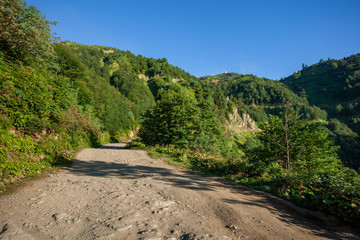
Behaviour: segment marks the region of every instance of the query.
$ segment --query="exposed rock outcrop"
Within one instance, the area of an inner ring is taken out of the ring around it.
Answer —
[[[140,74],[139,73],[138,78],[148,81],[149,79],[149,77],[143,74]]]
[[[259,130],[256,125],[254,120],[251,118],[249,114],[245,113],[241,113],[241,117],[238,110],[235,106],[232,113],[228,115],[228,120],[226,120],[225,125],[226,131],[231,134],[238,134],[236,133],[255,131]]]
[[[114,50],[104,50],[102,51],[106,54],[110,53],[114,53]]]

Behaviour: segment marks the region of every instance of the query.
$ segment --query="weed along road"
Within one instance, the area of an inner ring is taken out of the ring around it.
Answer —
[[[145,151],[125,150],[123,144],[109,144],[97,149],[85,149],[78,153],[73,165],[50,176],[30,183],[11,194],[0,197],[0,239],[142,239],[146,240],[165,239],[322,239],[360,239],[348,227],[339,223],[333,218],[303,209],[270,195],[217,179],[196,174],[171,166],[159,159],[151,159]]]

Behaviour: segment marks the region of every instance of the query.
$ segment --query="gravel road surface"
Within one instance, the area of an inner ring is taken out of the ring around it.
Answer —
[[[77,154],[73,165],[45,178],[31,182],[13,193],[0,197],[0,239],[131,239],[153,240],[198,239],[347,239],[360,239],[349,227],[337,222],[334,218],[300,208],[276,197],[217,179],[196,174],[169,165],[163,160],[150,158],[146,152],[124,149],[125,144],[107,144],[99,149],[84,149]]]

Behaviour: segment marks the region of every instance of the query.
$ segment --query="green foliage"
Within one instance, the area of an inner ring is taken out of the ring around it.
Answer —
[[[46,171],[52,166],[59,166],[68,163],[75,151],[83,147],[99,145],[98,137],[100,128],[99,124],[91,113],[81,111],[81,104],[89,104],[83,96],[89,93],[83,84],[64,76],[55,74],[41,65],[31,67],[24,63],[14,59],[10,61],[6,59],[7,55],[0,52],[0,119],[1,123],[0,134],[0,184],[6,187],[8,183]]]
[[[354,132],[349,126],[339,120],[335,118],[328,121],[328,127],[332,133],[331,133],[336,143],[342,147],[339,152],[339,156],[341,156],[347,166],[352,166],[354,167],[359,166],[358,156],[360,156],[360,145],[358,139],[359,138],[358,133]]]
[[[74,80],[78,80],[84,78],[85,74],[85,71],[86,67],[75,55],[66,45],[59,43],[58,44],[54,44],[54,48],[56,52],[57,56],[56,60],[60,67],[58,74],[69,78]]]
[[[310,103],[319,106],[328,110],[332,110],[335,106],[344,101],[351,100],[359,96],[355,89],[353,92],[352,88],[356,86],[359,81],[360,55],[359,54],[340,60],[331,60],[313,65],[301,71],[301,77],[295,79],[291,76],[281,81],[298,93],[301,91],[305,91]]]
[[[308,119],[326,120],[327,116],[327,112],[315,106],[309,106],[305,96],[298,96],[289,89],[283,83],[263,78],[259,78],[253,75],[244,75],[232,73],[228,73],[211,76],[207,76],[199,79],[203,81],[207,81],[209,87],[213,89],[212,93],[219,108],[226,109],[226,103],[225,96],[229,96],[229,99],[246,112],[257,122],[266,122],[269,118],[269,114],[275,115],[279,115],[284,105],[289,104],[293,105],[295,109],[303,114]]]
[[[144,115],[142,125],[139,131],[139,135],[143,142],[150,145],[161,144],[165,145],[172,144],[176,144],[183,147],[192,145],[192,147],[199,146],[207,148],[214,140],[207,136],[211,135],[218,136],[220,132],[212,113],[211,106],[205,100],[201,99],[199,103],[180,93],[174,92],[166,92],[161,95],[161,100],[159,100],[157,105],[152,110],[148,110]]]
[[[331,119],[328,124],[331,131],[332,130],[337,136],[341,135],[342,136],[357,137],[358,135],[354,132],[344,123],[335,118],[336,119]]]
[[[307,102],[290,91],[285,85],[279,82],[263,78],[259,78],[253,75],[245,75],[230,73],[226,74],[222,74],[213,76],[204,77],[201,79],[213,82],[215,84],[219,85],[222,90],[228,95],[232,96],[233,98],[240,99],[247,105],[280,105],[291,102],[293,105],[304,104]]]
[[[92,54],[87,55],[91,60],[85,62],[74,54],[74,51],[69,44],[60,43],[55,45],[55,49],[58,56],[57,61],[61,69],[56,73],[61,77],[65,76],[70,79],[68,87],[74,89],[74,95],[84,111],[92,113],[101,123],[103,131],[109,131],[113,137],[114,136],[136,128],[136,119],[139,115],[140,110],[133,102],[121,94],[120,92],[110,85],[109,80],[108,81],[85,65],[92,61]],[[81,49],[86,49],[86,47],[81,45]]]
[[[35,127],[34,121],[38,122],[42,119],[45,119],[49,117],[53,114],[52,109],[52,94],[46,81],[46,74],[41,70],[33,69],[20,64],[7,63],[3,58],[0,58],[0,75],[2,80],[0,83],[0,89],[1,95],[0,99],[3,104],[2,112],[6,115],[13,121],[12,125],[21,130],[25,131],[30,128],[29,124],[31,124]],[[30,132],[36,131],[36,129],[31,128]]]
[[[280,175],[286,172],[297,172],[303,174],[305,179],[310,180],[316,174],[327,172],[329,173],[339,166],[340,162],[336,153],[336,149],[333,145],[333,141],[328,137],[329,133],[318,123],[312,121],[300,120],[300,116],[292,108],[286,108],[281,117],[270,117],[270,121],[262,126],[262,131],[258,133],[258,137],[261,144],[247,153],[256,170],[261,172],[257,173],[261,175],[274,171],[274,167],[278,169],[277,172]],[[269,175],[275,176],[273,172]]]
[[[136,104],[138,104],[145,109],[150,106],[154,105],[154,98],[152,94],[146,84],[144,80],[140,79],[136,76],[122,69],[118,69],[118,70],[114,72],[110,78],[110,83],[118,89],[125,96],[130,100]]]
[[[52,38],[50,26],[56,23],[54,22],[50,22],[45,19],[45,17],[36,7],[27,5],[23,0],[2,0],[0,7],[0,49],[9,55],[18,59],[23,59],[28,56],[47,57],[53,53],[53,49],[51,44]]]
[[[0,151],[0,182],[4,183],[6,179],[22,176],[27,176],[31,175],[36,174],[36,171],[41,171],[46,167],[40,163],[38,156],[34,156],[35,152],[35,144],[32,142],[30,137],[22,138],[11,133],[7,129],[1,128],[0,131],[1,136],[0,141],[1,148]]]
[[[102,46],[87,46],[79,44],[67,42],[62,43],[78,56],[80,60],[96,74],[107,80],[121,92],[125,96],[143,109],[145,109],[154,105],[154,98],[149,89],[145,80],[146,79],[165,77],[172,79],[183,79],[185,78],[194,79],[194,77],[180,69],[169,64],[166,59],[160,59],[146,58],[140,55],[136,56],[128,51],[121,51],[117,49],[101,47]]]

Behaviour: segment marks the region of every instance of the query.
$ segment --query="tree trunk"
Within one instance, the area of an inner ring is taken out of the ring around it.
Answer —
[[[290,145],[289,140],[290,142],[289,135],[289,122],[288,124],[289,117],[288,108],[286,108],[285,111],[284,116],[285,114],[285,122],[283,127],[284,129],[285,134],[286,150],[286,169],[287,171],[291,171],[290,154]]]

